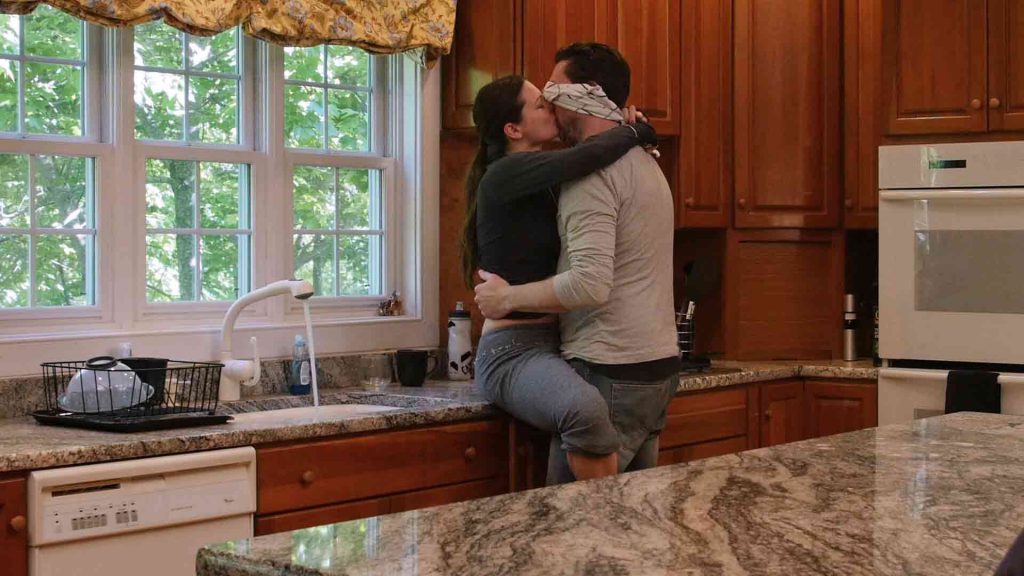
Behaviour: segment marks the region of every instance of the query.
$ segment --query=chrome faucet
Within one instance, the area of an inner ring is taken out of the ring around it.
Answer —
[[[231,401],[240,399],[240,385],[255,386],[261,377],[260,362],[256,337],[249,338],[253,351],[253,360],[241,360],[232,358],[232,334],[237,317],[246,306],[260,300],[274,296],[288,294],[297,299],[306,300],[315,294],[311,284],[303,280],[292,279],[276,281],[262,288],[252,291],[238,299],[229,307],[223,322],[221,336],[221,361],[224,365],[220,376],[219,401]]]

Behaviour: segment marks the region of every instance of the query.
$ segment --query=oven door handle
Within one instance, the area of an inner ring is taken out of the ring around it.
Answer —
[[[895,380],[928,380],[938,382],[946,382],[949,371],[945,370],[932,370],[897,368],[879,368],[879,378],[883,378]],[[1024,384],[1024,375],[999,373],[998,382],[1002,384]]]
[[[881,200],[886,201],[944,200],[989,200],[1012,199],[1024,199],[1024,188],[999,188],[995,189],[972,189],[910,190],[881,190],[879,194]]]

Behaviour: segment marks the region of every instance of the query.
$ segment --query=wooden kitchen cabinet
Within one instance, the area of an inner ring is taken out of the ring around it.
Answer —
[[[757,386],[740,385],[726,388],[682,393],[671,402],[665,424],[659,440],[659,465],[683,462],[756,448],[758,444],[757,411]]]
[[[837,358],[841,355],[842,297],[844,283],[845,235],[842,231],[796,230],[728,230],[726,236],[725,270],[723,275],[724,313],[723,327],[726,357],[741,360],[797,360]]]
[[[846,0],[843,5],[844,14],[843,23],[843,165],[844,169],[843,182],[844,195],[843,218],[844,227],[848,229],[876,229],[878,225],[878,148],[882,131],[879,110],[881,100],[881,20],[882,8],[879,0]]]
[[[883,60],[884,82],[887,99],[887,130],[889,134],[915,134],[981,132],[987,129],[986,29],[987,25],[986,2],[977,0],[883,0]]]
[[[989,129],[1006,131],[1017,130],[1024,130],[1024,0],[988,0],[989,60]]]
[[[677,226],[688,228],[727,228],[731,222],[732,186],[731,151],[732,133],[732,3],[718,0],[684,0],[682,32],[683,43],[682,58],[680,158],[681,185],[676,195]]]
[[[498,419],[290,444],[257,448],[257,525],[261,530],[274,531],[327,522],[332,522],[426,505],[432,505],[506,491],[508,484],[508,422]]]
[[[805,431],[804,384],[801,380],[785,380],[771,383],[763,383],[760,388],[760,420],[761,448],[801,440],[806,437]]]
[[[27,520],[26,483],[23,477],[4,480],[0,480],[0,564],[3,568],[0,572],[10,576],[26,576],[28,572],[27,564],[28,560],[27,541]]]
[[[444,129],[473,128],[472,109],[476,94],[480,88],[496,78],[518,72],[521,68],[520,58],[521,14],[520,0],[473,0],[457,3],[455,32],[451,52],[442,59],[442,121]]]
[[[680,134],[680,89],[682,41],[682,0],[619,0],[615,2],[617,33],[613,43],[629,63],[631,70],[631,88],[629,102],[642,110],[660,135]]]
[[[840,179],[840,132],[841,0],[734,0],[734,88],[735,202],[734,223],[737,228],[831,228],[837,226]]]
[[[542,91],[555,64],[555,56],[558,49],[574,42],[594,41],[609,44],[615,43],[617,9],[615,0],[522,0],[524,38],[523,47],[523,75]]]
[[[814,438],[858,430],[877,426],[877,384],[873,382],[807,380],[804,387],[807,410],[807,438]]]
[[[616,47],[631,64],[631,87],[629,103],[644,111],[660,135],[679,134],[679,96],[681,41],[681,0],[523,0],[523,75],[541,89],[546,83],[555,64],[554,58],[558,49],[574,42],[600,42]]]

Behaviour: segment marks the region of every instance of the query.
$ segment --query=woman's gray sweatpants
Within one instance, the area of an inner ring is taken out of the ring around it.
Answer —
[[[479,342],[475,363],[476,387],[486,399],[511,415],[541,430],[560,435],[563,450],[601,455],[613,453],[619,449],[618,435],[612,424],[608,406],[597,388],[587,382],[561,357],[559,332],[556,324],[523,324],[497,329],[485,333]]]

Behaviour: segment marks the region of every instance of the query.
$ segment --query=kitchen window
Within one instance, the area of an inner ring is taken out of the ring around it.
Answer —
[[[42,4],[28,16],[0,15],[0,346],[60,340],[91,352],[63,351],[68,358],[87,357],[100,342],[155,342],[164,354],[199,359],[214,356],[192,350],[212,348],[229,303],[254,288],[281,278],[298,277],[312,281],[317,291],[312,303],[319,326],[346,327],[322,352],[421,345],[437,331],[426,324],[421,289],[431,291],[436,272],[423,264],[437,223],[424,223],[423,189],[436,187],[436,145],[423,146],[425,134],[437,129],[438,78],[402,55],[378,56],[350,47],[283,48],[256,40],[235,29],[210,37],[191,36],[158,21],[116,31],[88,24]],[[238,327],[262,330],[261,346],[288,347],[303,316],[298,304],[282,299],[248,307]],[[395,290],[401,293],[407,316],[420,330],[381,330],[377,303]],[[17,359],[4,373],[32,373],[38,361],[53,360],[42,343]]]

